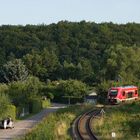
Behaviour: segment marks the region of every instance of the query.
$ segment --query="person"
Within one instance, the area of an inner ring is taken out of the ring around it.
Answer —
[[[7,120],[5,118],[3,121],[3,128],[6,129],[7,127]]]

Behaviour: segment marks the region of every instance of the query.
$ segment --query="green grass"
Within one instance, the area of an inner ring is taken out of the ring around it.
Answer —
[[[70,135],[70,131],[71,125],[76,117],[87,110],[91,109],[93,107],[90,105],[77,105],[75,106],[69,106],[69,107],[58,110],[57,112],[49,115],[39,124],[29,133],[24,137],[23,136],[22,140],[69,140],[71,139]]]
[[[129,103],[118,106],[114,106],[109,108],[106,108],[106,112],[104,116],[99,119],[94,120],[92,125],[95,133],[101,140],[111,140],[111,133],[114,132],[116,133],[116,140],[140,140],[140,101],[136,101],[138,102]]]

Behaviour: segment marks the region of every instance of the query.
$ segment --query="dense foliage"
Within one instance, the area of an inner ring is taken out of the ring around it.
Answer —
[[[88,88],[86,84],[80,81],[76,80],[68,79],[70,80],[63,80],[48,82],[48,83],[45,89],[44,90],[43,94],[50,98],[51,98],[52,95],[55,96],[53,97],[55,101],[57,101],[65,103],[75,103],[83,101],[84,98],[87,93]]]
[[[21,105],[23,105],[29,103],[31,99],[35,98],[40,97],[40,92],[43,87],[43,84],[37,79],[39,78],[33,77],[28,77],[27,80],[26,80],[22,82],[21,81],[15,82],[9,84],[9,89],[8,91],[9,95],[11,98],[13,102],[16,106]]]
[[[28,76],[28,72],[25,65],[23,63],[20,59],[16,59],[12,60],[7,62],[7,63],[3,65],[3,69],[2,69],[1,73],[3,80],[4,81],[10,83],[8,82],[18,81],[22,81],[26,80],[27,76]]]
[[[10,116],[11,117],[15,120],[16,116],[16,109],[14,105],[11,105],[10,99],[7,93],[8,93],[9,88],[8,87],[6,84],[0,84],[0,120],[4,118],[6,118]]]
[[[3,75],[2,68],[6,68],[8,72],[10,63],[8,61],[19,58],[22,60],[28,69],[29,73],[35,76],[39,77],[40,80],[46,82],[49,78],[50,80],[67,79],[78,79],[90,84],[94,84],[102,82],[104,80],[120,80],[132,82],[132,81],[139,80],[139,67],[140,59],[139,61],[140,49],[140,25],[135,23],[131,23],[119,25],[111,23],[103,23],[99,24],[82,21],[77,23],[73,22],[62,21],[57,24],[45,25],[34,25],[18,26],[4,25],[0,27],[0,62],[1,70],[0,74]],[[3,82],[2,77],[0,82]]]
[[[20,26],[4,25],[0,26],[0,83],[7,83],[8,92],[7,100],[9,97],[12,104],[13,103],[18,107],[30,102],[31,99],[39,98],[42,96],[59,101],[65,100],[70,102],[70,98],[77,98],[75,102],[79,102],[78,98],[83,99],[87,92],[87,85],[96,87],[98,92],[100,93],[101,100],[106,96],[106,92],[109,87],[113,85],[126,85],[131,84],[139,86],[140,80],[140,24],[133,23],[123,24],[104,23],[98,24],[91,22],[87,22],[83,21],[79,22],[74,22],[62,21],[56,24],[44,25],[32,25]]]
[[[62,21],[56,24],[46,25],[32,25],[20,26],[4,25],[0,26],[0,103],[0,114],[1,118],[7,116],[11,109],[11,116],[15,116],[15,107],[10,105],[14,104],[20,115],[23,110],[26,106],[32,112],[40,111],[42,97],[57,101],[62,101],[66,103],[71,102],[75,103],[83,100],[90,86],[97,89],[100,101],[104,101],[106,97],[106,93],[109,87],[115,85],[130,85],[130,84],[139,86],[140,80],[140,24],[133,23],[123,24],[104,23],[98,24],[91,22],[87,22],[83,21],[79,22],[72,22]],[[68,129],[74,118],[78,115],[76,112],[77,110],[79,114],[83,109],[81,105],[79,109],[73,108],[64,113],[63,111],[50,116],[46,119],[30,134],[25,137],[25,139],[71,139],[68,135]],[[127,138],[127,134],[132,130],[132,136],[139,135],[138,130],[139,132],[139,104],[132,105],[131,105],[126,108],[120,108],[115,112],[102,120],[109,124],[101,126],[106,126],[105,130],[117,128],[114,124],[116,123],[123,129],[126,125],[127,130],[123,138]],[[129,116],[126,120],[118,123],[124,117]],[[120,131],[124,130],[116,129],[115,131],[121,135]],[[102,135],[108,135],[106,131],[102,131]],[[43,103],[43,107],[48,106],[48,103]],[[114,119],[112,122],[108,117]],[[131,110],[132,114],[128,114]],[[108,119],[109,122],[105,121]],[[117,117],[117,122],[115,119]]]

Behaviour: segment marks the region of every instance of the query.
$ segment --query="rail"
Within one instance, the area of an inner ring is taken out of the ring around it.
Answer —
[[[92,110],[90,111],[89,111],[80,116],[74,121],[72,129],[73,137],[74,140],[98,140],[94,133],[93,132],[91,125],[92,120],[96,117],[100,115],[100,110]]]

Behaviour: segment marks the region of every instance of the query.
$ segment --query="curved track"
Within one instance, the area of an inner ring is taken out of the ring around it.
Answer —
[[[73,139],[76,140],[98,140],[97,138],[92,131],[91,127],[91,123],[94,118],[95,117],[100,115],[100,110],[93,110],[88,112],[87,112],[84,114],[78,117],[75,121],[73,125]]]

